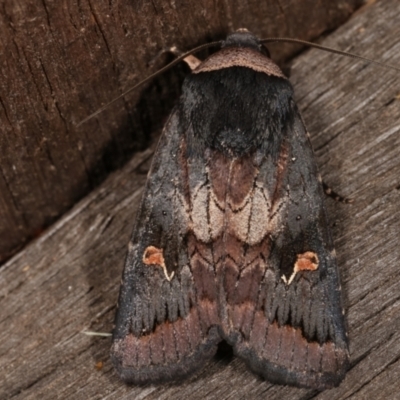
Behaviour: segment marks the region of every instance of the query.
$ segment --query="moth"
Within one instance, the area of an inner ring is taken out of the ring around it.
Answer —
[[[128,252],[119,296],[111,355],[116,370],[123,381],[139,384],[180,379],[197,370],[216,353],[218,344],[223,340],[232,346],[235,354],[244,360],[251,369],[271,382],[323,390],[340,384],[348,367],[348,349],[335,253],[327,221],[322,185],[307,132],[293,97],[292,86],[258,39],[246,30],[240,30],[226,37],[221,49],[202,62],[184,81],[180,100],[167,121],[152,163]]]

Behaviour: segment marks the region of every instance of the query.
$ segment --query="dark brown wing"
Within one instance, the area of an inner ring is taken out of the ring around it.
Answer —
[[[137,219],[124,270],[119,299],[111,353],[113,362],[121,378],[128,382],[140,383],[178,379],[198,368],[215,353],[217,344],[221,339],[217,332],[218,323],[216,289],[210,282],[215,282],[213,265],[208,258],[210,251],[190,233],[191,219],[191,200],[189,190],[190,186],[200,187],[205,184],[205,164],[200,159],[196,165],[191,165],[191,173],[189,177],[184,133],[180,133],[178,113],[174,112],[167,123],[155,155]]]
[[[227,221],[225,245],[227,254],[224,263],[226,313],[222,323],[224,336],[234,347],[236,354],[245,359],[252,368],[269,380],[278,383],[313,387],[322,389],[336,385],[342,380],[348,366],[347,342],[340,296],[340,289],[335,254],[326,218],[321,184],[309,141],[299,114],[295,109],[296,117],[292,128],[288,125],[281,144],[279,157],[275,161],[267,156],[251,174],[241,177],[237,174],[236,179],[244,180],[251,178],[247,183],[248,193],[238,201],[238,192],[232,187],[226,197],[230,209],[235,211],[234,218]],[[235,241],[236,250],[232,252],[230,243]],[[250,169],[249,165],[240,170]]]

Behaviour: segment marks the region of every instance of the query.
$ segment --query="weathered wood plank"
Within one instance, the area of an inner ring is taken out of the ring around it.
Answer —
[[[109,360],[110,339],[91,338],[79,333],[84,329],[111,332],[120,278],[127,244],[145,178],[150,151],[139,154],[123,169],[111,176],[102,186],[87,197],[41,237],[7,263],[0,271],[0,399],[147,399],[283,399],[334,399],[395,398],[400,377],[400,248],[399,243],[400,221],[400,76],[394,72],[328,54],[311,51],[294,61],[292,73],[297,98],[310,132],[322,174],[327,182],[341,193],[355,198],[354,205],[343,205],[327,200],[340,267],[348,321],[352,367],[340,387],[322,393],[270,384],[253,375],[239,359],[227,357],[213,360],[197,375],[178,385],[128,387],[118,380]],[[323,43],[400,65],[400,3],[396,0],[380,1],[366,8]],[[98,360],[105,362],[101,371],[94,368]]]

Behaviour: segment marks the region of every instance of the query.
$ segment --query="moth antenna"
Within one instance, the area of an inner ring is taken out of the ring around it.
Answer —
[[[132,91],[164,72],[168,70],[188,56],[198,52],[204,49],[222,44],[222,41],[213,42],[201,45],[183,54],[170,63],[160,69],[124,92],[103,106],[75,125],[77,128],[83,124],[88,121],[102,112],[112,104],[118,100],[122,98]]]
[[[400,67],[393,66],[382,62],[371,59],[352,53],[343,51],[325,46],[320,45],[315,43],[293,38],[268,38],[260,40],[261,43],[285,42],[289,43],[302,44],[307,46],[316,48],[320,50],[325,51],[355,59],[364,61],[390,69],[400,72]]]
[[[160,74],[168,70],[188,56],[198,52],[204,49],[223,44],[223,40],[201,45],[183,54],[170,63],[160,69],[124,92],[103,106],[74,126],[78,127],[98,115],[111,105],[131,92]],[[266,44],[267,43],[282,42],[300,44],[319,49],[320,50],[364,61],[400,72],[400,68],[395,66],[361,56],[353,53],[347,52],[299,39],[289,38],[273,38],[261,39],[260,43]]]

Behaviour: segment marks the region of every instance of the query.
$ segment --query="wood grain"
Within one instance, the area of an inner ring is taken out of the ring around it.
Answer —
[[[321,172],[327,182],[343,195],[355,197],[353,205],[339,204],[327,199],[342,281],[350,342],[351,367],[343,383],[337,388],[320,393],[313,391],[269,384],[250,372],[240,360],[223,351],[197,375],[177,385],[129,387],[118,380],[109,360],[110,339],[87,337],[80,332],[87,329],[103,332],[111,332],[120,278],[127,245],[148,167],[151,149],[138,154],[122,169],[117,171],[40,237],[0,269],[0,399],[7,399],[198,399],[378,399],[397,399],[400,374],[400,250],[399,242],[400,222],[400,76],[394,72],[353,60],[311,50],[294,61],[291,77],[300,107],[311,135]],[[377,1],[362,10],[323,43],[400,66],[400,3],[396,0]],[[105,364],[99,371],[95,366],[100,360]]]
[[[256,0],[151,1],[125,0],[114,1],[66,0],[61,2],[46,0],[3,0],[0,14],[1,59],[0,68],[0,263],[31,238],[36,236],[100,183],[113,170],[123,165],[136,150],[144,148],[151,132],[161,125],[179,90],[184,70],[178,67],[155,82],[146,90],[138,104],[139,90],[116,103],[97,118],[78,128],[74,125],[166,63],[166,57],[157,57],[161,51],[174,45],[186,50],[210,40],[221,39],[236,28],[246,26],[260,36],[287,35],[310,39],[339,26],[365,0],[345,0],[318,2],[311,0],[271,0],[260,2]],[[278,47],[275,53],[281,59],[299,49],[288,45]]]

